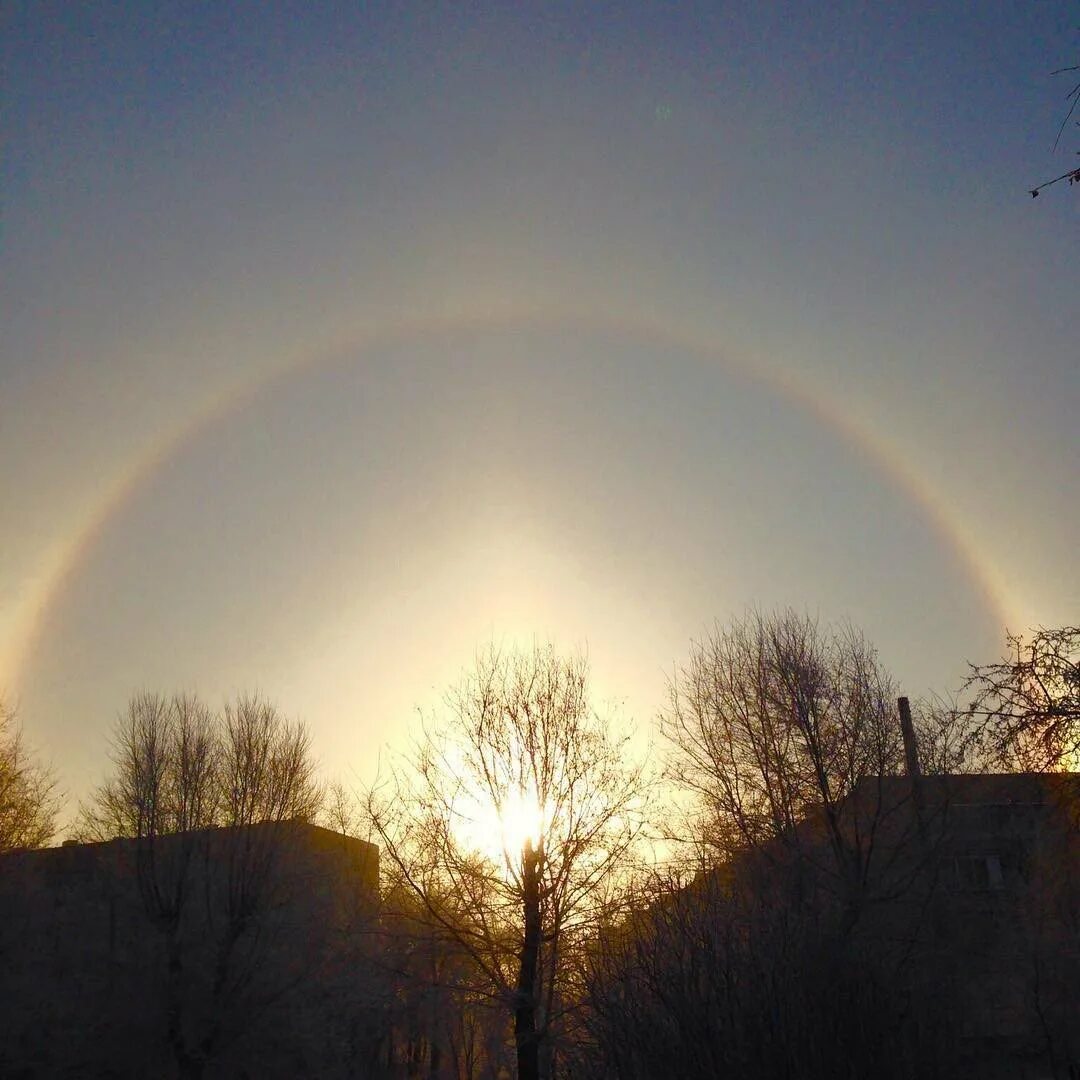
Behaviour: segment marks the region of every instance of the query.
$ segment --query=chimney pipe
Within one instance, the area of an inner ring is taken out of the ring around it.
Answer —
[[[923,812],[921,772],[918,757],[916,736],[911,714],[909,699],[901,695],[898,699],[898,708],[905,752],[906,772],[909,781],[921,852],[925,860],[929,855]]]
[[[907,776],[913,780],[917,780],[921,774],[918,759],[917,742],[910,709],[909,700],[905,695],[898,698],[898,707],[905,754],[906,770]]]

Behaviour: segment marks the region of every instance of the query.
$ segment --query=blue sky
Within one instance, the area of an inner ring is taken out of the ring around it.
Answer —
[[[786,604],[862,624],[912,694],[954,688],[968,660],[995,655],[1005,628],[1075,619],[1078,449],[1077,194],[1057,186],[1033,202],[1026,189],[1068,168],[1076,140],[1050,152],[1068,86],[1048,71],[1077,60],[1080,38],[1071,4],[462,6],[455,4],[12,4],[5,25],[5,138],[0,364],[0,533],[0,683],[75,795],[104,768],[105,732],[133,689],[197,689],[211,699],[256,686],[311,723],[323,759],[360,775],[487,639],[535,635],[590,649],[599,688],[648,724],[689,638],[755,604]]]

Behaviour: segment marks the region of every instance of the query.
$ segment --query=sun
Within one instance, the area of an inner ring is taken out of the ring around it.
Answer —
[[[547,814],[534,789],[512,791],[496,809],[500,838],[500,850],[512,854],[523,851],[527,842],[535,848],[539,845],[549,823]]]
[[[511,788],[499,799],[477,804],[473,812],[463,818],[457,830],[458,838],[467,846],[486,858],[510,868],[517,868],[527,843],[537,848],[552,826],[552,815],[532,788]]]

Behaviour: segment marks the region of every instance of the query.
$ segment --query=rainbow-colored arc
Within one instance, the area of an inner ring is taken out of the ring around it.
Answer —
[[[978,546],[969,530],[930,482],[912,471],[894,442],[839,409],[795,376],[733,358],[719,345],[662,324],[622,315],[616,317],[583,312],[504,308],[494,313],[474,311],[447,316],[405,319],[376,326],[334,347],[289,358],[236,384],[157,440],[144,455],[119,471],[78,529],[46,554],[33,578],[36,583],[16,609],[12,637],[0,674],[0,686],[17,687],[29,661],[36,651],[51,611],[57,606],[110,521],[151,481],[160,469],[209,427],[222,422],[275,383],[292,379],[311,369],[340,358],[348,348],[359,356],[388,345],[432,343],[454,337],[512,329],[575,329],[679,351],[706,364],[720,365],[738,376],[765,387],[828,428],[872,463],[919,511],[967,569],[983,598],[1004,625],[1020,625],[1022,620],[997,568]]]

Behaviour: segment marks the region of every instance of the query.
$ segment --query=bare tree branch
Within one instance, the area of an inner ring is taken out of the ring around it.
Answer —
[[[45,846],[53,838],[59,803],[56,781],[51,771],[37,762],[25,747],[14,713],[0,699],[0,853]]]
[[[610,723],[595,714],[589,701],[587,665],[583,657],[560,658],[549,645],[516,655],[491,648],[447,695],[445,711],[423,722],[421,739],[412,758],[395,766],[388,781],[370,792],[369,813],[398,885],[415,899],[419,918],[472,964],[472,990],[498,1001],[514,1022],[519,1076],[525,1080],[548,1074],[560,1006],[565,957],[584,938],[605,885],[622,871],[642,833],[650,790],[648,773],[630,760],[629,733],[613,734]],[[507,828],[513,816],[531,807],[533,819],[520,835]],[[469,980],[468,969],[458,968],[458,978]]]

